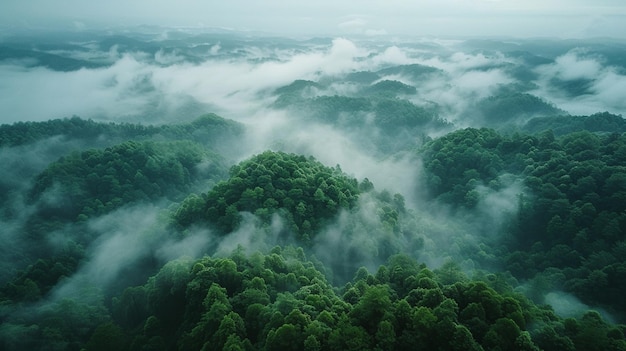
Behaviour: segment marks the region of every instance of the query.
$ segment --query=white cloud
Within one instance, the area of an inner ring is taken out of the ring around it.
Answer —
[[[536,72],[540,74],[540,78],[537,82],[540,88],[532,93],[545,98],[570,113],[576,115],[587,115],[603,111],[619,114],[626,115],[626,102],[623,97],[623,93],[626,88],[626,75],[622,74],[622,69],[605,65],[604,58],[586,49],[576,48],[556,58],[554,63],[537,67]],[[587,86],[585,93],[577,96],[571,96],[552,85],[554,79],[565,81],[583,80]]]
[[[413,63],[416,61],[408,57],[406,51],[394,45],[387,48],[381,53],[377,55],[373,58],[373,62],[380,65],[381,64],[389,65],[390,64],[401,65]]]
[[[0,66],[0,105],[6,114],[2,118],[17,120],[42,120],[65,117],[75,114],[87,117],[95,117],[99,114],[104,113],[120,116],[140,112],[141,108],[148,102],[150,95],[136,89],[142,84],[150,80],[150,67],[139,62],[134,58],[127,55],[118,60],[112,67],[101,69],[83,69],[71,72],[58,72],[39,67],[31,69],[14,66]]]
[[[137,261],[149,255],[152,249],[163,237],[163,232],[156,230],[157,217],[158,209],[152,206],[139,206],[132,208],[124,208],[90,221],[90,228],[95,234],[97,239],[93,241],[87,250],[87,258],[78,271],[71,277],[63,281],[54,289],[52,294],[56,300],[68,297],[75,297],[84,287],[95,287],[105,290],[117,280],[121,278],[120,274],[126,269],[133,266]]]
[[[511,83],[513,80],[509,77],[502,70],[496,69],[485,71],[468,71],[458,76],[454,81],[455,85],[454,88],[460,90],[469,97],[485,98],[493,94],[500,85]]]
[[[620,74],[613,70],[608,70],[599,77],[592,89],[595,92],[600,104],[606,107],[610,107],[621,113],[626,112],[626,101],[625,97],[626,87],[626,75]],[[602,106],[598,106],[598,111],[602,110]]]
[[[555,64],[555,75],[559,78],[564,80],[587,79],[595,79],[598,75],[602,67],[600,62],[595,59],[582,57],[580,54],[584,54],[584,51],[580,50],[572,50],[566,54],[557,58]]]
[[[339,38],[332,41],[331,47],[286,56],[280,61],[270,61],[258,64],[247,62],[247,57],[239,60],[215,58],[198,65],[182,63],[180,56],[160,51],[153,58],[164,67],[149,63],[150,58],[141,53],[121,56],[112,66],[99,69],[83,69],[71,72],[57,72],[42,68],[26,68],[14,65],[0,65],[0,106],[4,113],[2,122],[7,123],[17,120],[42,120],[78,115],[85,118],[100,118],[117,119],[143,114],[157,104],[162,112],[175,109],[181,100],[181,96],[186,96],[211,106],[217,111],[234,113],[234,117],[244,116],[260,107],[259,93],[291,83],[294,79],[317,79],[320,74],[337,74],[350,71],[358,66],[357,59],[367,54],[350,40]],[[268,54],[252,50],[257,56]]]

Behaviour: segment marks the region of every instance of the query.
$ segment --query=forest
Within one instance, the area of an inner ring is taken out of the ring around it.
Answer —
[[[267,77],[299,60],[320,58],[320,41],[334,63],[355,45],[344,41],[259,39],[253,50],[247,36],[227,35],[182,35],[169,41],[103,34],[83,48],[75,38],[64,50],[27,49],[5,38],[0,69],[15,69],[15,60],[30,58],[18,69],[66,75],[105,71],[124,64],[154,70],[125,83],[123,74],[102,82],[111,89],[126,84],[115,101],[124,107],[145,106],[120,116],[117,110],[26,120],[4,118],[0,128],[0,238],[0,350],[323,350],[626,350],[626,305],[621,292],[626,290],[626,123],[617,104],[588,114],[574,107],[594,99],[593,79],[585,82],[550,71],[567,55],[579,55],[575,48],[557,49],[527,42],[507,52],[507,43],[463,42],[476,50],[469,54],[414,43],[382,50],[372,43],[359,44],[372,52],[355,58],[342,71],[326,65],[247,92],[236,76],[214,84],[234,89],[212,91],[216,100],[203,101],[196,95],[180,96],[177,104],[165,98],[167,84],[154,81],[167,70],[205,69],[203,61],[224,67],[243,65],[247,75]],[[626,72],[605,44],[585,43],[606,57],[607,75]],[[112,45],[125,54],[110,61],[77,58],[90,49],[104,55]],[[376,57],[403,49],[413,60],[392,63]],[[219,58],[207,58],[208,39],[220,44]],[[477,85],[481,78],[495,80],[487,89]],[[159,59],[167,53],[183,58],[166,62]],[[270,47],[262,61],[255,54]],[[584,52],[577,60],[591,60]]]

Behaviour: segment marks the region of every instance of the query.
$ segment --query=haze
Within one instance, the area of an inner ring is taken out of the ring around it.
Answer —
[[[494,36],[571,38],[606,37],[626,37],[626,7],[623,1],[617,0],[585,1],[581,0],[522,1],[516,0],[462,0],[416,1],[401,0],[391,1],[370,0],[364,1],[294,1],[286,2],[274,0],[264,1],[251,1],[239,0],[224,2],[208,2],[189,0],[175,2],[142,0],[130,2],[117,0],[105,2],[93,2],[74,0],[49,1],[39,0],[25,1],[7,0],[1,5],[0,20],[6,28],[28,28],[57,27],[83,29],[106,26],[148,25],[198,27],[221,27],[238,30],[257,31],[285,35],[354,35],[377,36],[381,35],[440,36]]]
[[[219,350],[223,349],[260,350],[626,350],[626,152],[626,8],[623,1],[539,0],[343,1],[151,1],[3,0],[0,4],[0,246],[0,350]]]

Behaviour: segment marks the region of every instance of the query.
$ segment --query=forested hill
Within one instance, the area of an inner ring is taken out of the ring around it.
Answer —
[[[542,117],[533,118],[526,123],[523,129],[527,132],[534,133],[548,130],[552,130],[555,135],[561,135],[577,131],[581,131],[621,133],[626,132],[626,122],[622,116],[612,114],[607,112],[593,114],[589,116],[564,116]]]
[[[359,193],[357,180],[349,178],[338,169],[329,168],[310,158],[298,155],[272,152],[267,151],[235,166],[231,169],[228,181],[218,184],[209,192],[200,198],[194,195],[184,201],[181,207],[175,214],[176,222],[185,227],[198,222],[212,223],[223,234],[227,234],[237,229],[242,219],[240,212],[250,212],[269,225],[274,214],[279,214],[287,221],[286,226],[298,239],[308,243],[326,222],[332,219],[342,209],[348,209],[355,206]]]
[[[550,130],[532,134],[472,128],[462,129],[428,140],[411,151],[406,175],[415,176],[422,206],[408,206],[404,195],[380,189],[367,178],[357,179],[339,165],[329,166],[310,156],[274,149],[236,160],[223,153],[246,132],[241,125],[210,114],[186,124],[151,126],[94,122],[77,118],[0,126],[2,157],[18,166],[5,169],[0,216],[3,232],[0,349],[102,350],[345,350],[439,349],[444,350],[626,350],[624,315],[626,216],[626,135],[585,130],[585,121],[575,125],[584,130],[561,134]],[[33,157],[42,145],[56,145],[56,156]],[[377,97],[375,103],[418,108],[407,102]],[[612,115],[601,114],[587,117],[619,123]],[[559,300],[572,301],[570,307],[557,304]]]
[[[626,42],[618,39],[473,39],[397,37],[355,17],[335,28],[342,37],[283,38],[253,31],[237,32],[227,28],[141,26],[98,30],[92,22],[73,21],[68,31],[9,28],[0,37],[0,351],[31,350],[70,351],[95,350],[377,350],[573,351],[626,350],[626,131],[623,91],[626,84]]]
[[[519,279],[539,279],[550,288],[567,290],[589,304],[604,306],[622,315],[626,312],[626,306],[620,296],[626,285],[626,268],[624,258],[626,223],[626,136],[622,134],[597,134],[587,131],[576,132],[557,137],[550,131],[535,135],[516,134],[505,136],[488,129],[467,129],[453,132],[424,146],[425,181],[431,197],[449,204],[461,212],[480,206],[481,199],[498,193],[520,181],[525,191],[516,198],[518,212],[507,224],[500,242],[503,246],[495,251],[499,257],[498,262]]]
[[[243,126],[210,113],[187,124],[152,126],[95,122],[74,117],[70,119],[20,123],[0,126],[4,175],[0,181],[0,219],[4,225],[7,242],[2,249],[2,272],[0,276],[6,296],[18,300],[31,300],[43,297],[64,278],[73,274],[87,254],[86,250],[98,239],[98,231],[90,224],[95,219],[125,208],[153,203],[165,206],[182,200],[192,191],[205,190],[226,177],[228,167],[226,158],[215,151],[243,132]],[[24,293],[23,287],[30,285],[35,289],[29,293]],[[54,233],[62,233],[59,243],[53,240]]]
[[[219,142],[243,133],[243,126],[235,122],[211,113],[199,117],[189,123],[181,124],[165,124],[160,126],[125,123],[120,124],[97,122],[90,120],[86,120],[76,116],[70,118],[50,120],[43,122],[22,122],[0,125],[0,147],[13,147],[31,143],[52,137],[62,137],[68,140],[84,140],[92,143],[105,140],[108,144],[129,140],[146,140],[152,138],[162,138],[172,140],[188,139],[215,147]]]

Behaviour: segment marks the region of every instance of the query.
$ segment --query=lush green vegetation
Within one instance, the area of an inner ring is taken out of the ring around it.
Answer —
[[[240,131],[240,126],[213,115],[206,115],[187,125],[152,127],[127,124],[122,125],[98,123],[75,118],[37,123],[20,123],[0,126],[4,140],[9,145],[29,144],[54,136],[64,138],[69,145],[78,145],[86,140],[105,140],[105,145],[124,138],[133,139],[106,148],[72,152],[58,159],[36,174],[31,174],[24,192],[7,187],[7,193],[3,194],[3,204],[0,219],[9,223],[6,229],[16,231],[15,243],[5,246],[12,249],[3,252],[2,271],[3,283],[12,276],[0,293],[8,301],[34,301],[46,295],[59,281],[72,275],[85,257],[85,250],[97,236],[89,226],[88,221],[123,207],[150,202],[179,202],[195,189],[206,189],[227,176],[224,158],[192,140],[201,139],[204,145],[210,145],[216,141],[204,138],[215,134],[212,129],[225,133],[232,128]],[[61,246],[50,242],[50,235],[61,230],[65,237]],[[28,211],[22,210],[23,206],[28,206]],[[7,147],[8,153],[15,149]]]
[[[102,120],[140,121],[145,124],[103,122],[77,117],[0,125],[0,350],[467,350],[626,350],[626,124],[618,89],[626,71],[625,44],[617,40],[393,40],[376,35],[358,40],[255,38],[253,33],[143,27],[134,30],[75,30],[68,32],[9,31],[0,36],[0,66],[5,90],[3,122],[76,111]],[[195,118],[209,107],[253,123],[241,124],[210,113]],[[595,106],[608,111],[587,116],[568,115]]]
[[[324,350],[355,349],[585,350],[626,349],[625,326],[611,324],[592,310],[571,318],[558,317],[544,302],[546,292],[563,291],[590,305],[602,307],[618,319],[626,313],[623,302],[626,211],[626,136],[619,134],[599,134],[584,130],[556,137],[551,130],[537,134],[503,134],[490,129],[462,129],[430,141],[415,152],[424,163],[423,179],[431,204],[447,204],[452,214],[465,219],[481,207],[485,198],[517,183],[523,188],[515,200],[519,210],[505,219],[497,237],[480,237],[481,244],[456,243],[459,252],[479,266],[500,265],[504,273],[490,274],[479,269],[466,274],[451,261],[434,270],[402,253],[416,253],[443,230],[460,230],[452,226],[434,230],[425,218],[440,206],[419,211],[405,208],[403,195],[377,191],[367,179],[359,182],[336,167],[327,167],[311,157],[269,150],[233,165],[227,175],[222,165],[224,161],[209,148],[224,130],[236,131],[238,126],[209,114],[187,125],[149,127],[97,123],[76,118],[39,123],[22,123],[1,127],[8,149],[58,135],[69,140],[109,137],[113,140],[128,140],[103,148],[74,151],[53,162],[34,177],[25,197],[33,209],[18,231],[30,239],[32,248],[13,254],[24,267],[12,270],[0,292],[2,324],[0,338],[4,349],[114,349],[127,350],[160,349]],[[126,270],[135,283],[106,290],[87,290],[79,297],[62,297],[54,290],[88,262],[96,237],[89,222],[124,206],[165,201],[158,227],[174,240],[187,238],[198,228],[211,228],[218,238],[228,239],[229,233],[240,230],[246,212],[255,216],[255,226],[246,229],[282,245],[263,253],[241,246],[229,255],[173,260],[161,267],[150,254]],[[355,101],[376,111],[375,124],[384,129],[422,125],[408,100],[384,99],[372,101],[337,96],[344,107]],[[328,234],[320,234],[337,221],[342,221],[332,248],[339,253],[315,258]],[[48,234],[61,231],[70,239],[50,250]],[[387,262],[370,272],[358,263]],[[587,119],[615,121],[612,115],[602,114]],[[17,215],[5,209],[3,217],[8,222]],[[369,240],[361,248],[350,240]],[[311,101],[334,101],[332,97],[319,97]]]
[[[382,80],[372,85],[365,90],[366,94],[378,95],[379,96],[394,97],[398,95],[409,95],[416,94],[417,90],[416,88],[410,85],[405,84],[401,82],[393,80]]]
[[[226,181],[218,184],[210,191],[201,197],[193,195],[186,199],[175,215],[176,222],[185,227],[198,222],[209,222],[223,234],[229,233],[236,229],[241,221],[241,212],[253,213],[266,224],[270,224],[273,215],[277,213],[287,220],[287,227],[300,240],[305,243],[312,239],[323,224],[337,214],[340,209],[349,209],[355,205],[359,192],[357,181],[344,175],[339,168],[329,168],[313,159],[298,155],[267,151],[233,167],[230,172],[231,177]]]
[[[521,123],[511,132],[469,127],[431,139],[420,134],[426,128],[442,131],[451,126],[440,117],[437,105],[419,105],[398,96],[414,92],[408,84],[374,79],[367,86],[388,92],[389,96],[365,89],[351,96],[317,95],[325,85],[301,80],[276,91],[284,109],[303,108],[302,118],[342,129],[372,130],[378,153],[391,158],[400,150],[414,167],[422,194],[394,194],[348,175],[338,165],[330,167],[309,156],[268,150],[236,163],[225,156],[244,127],[211,114],[183,124],[154,126],[94,122],[77,117],[38,123],[26,122],[0,126],[0,146],[5,153],[16,153],[44,142],[68,144],[43,168],[32,167],[19,188],[4,182],[0,218],[6,229],[7,249],[3,249],[0,295],[0,349],[97,350],[382,350],[405,349],[469,350],[626,350],[623,292],[626,286],[626,141],[621,117],[606,113],[589,116],[538,117],[521,124],[532,115],[556,112],[549,104],[528,94],[498,95],[476,103],[485,116],[504,116]],[[134,236],[114,222],[114,234],[101,235],[101,223],[142,204],[152,206],[159,213],[149,226],[131,229],[150,239],[135,260],[122,261],[118,282],[107,286],[81,285],[81,272],[95,264],[116,265],[117,254],[125,254],[121,245],[107,251],[108,260],[93,261],[112,238]],[[585,303],[564,315],[549,305],[548,293],[566,294]],[[418,66],[406,66],[397,71],[356,72],[351,79],[365,81],[390,74],[435,74]],[[499,222],[491,219],[499,209],[490,208],[498,199],[515,205]],[[194,246],[197,259],[166,253],[181,246]],[[406,205],[404,196],[419,197],[420,207]],[[489,236],[471,232],[492,224]],[[247,246],[251,237],[259,238],[265,245]]]
[[[514,124],[520,124],[532,117],[545,116],[553,116],[565,113],[563,111],[535,96],[525,93],[507,93],[489,97],[480,101],[476,107],[478,117],[484,120],[485,125],[492,126],[498,126]]]
[[[451,128],[452,124],[442,118],[437,105],[430,103],[419,105],[408,99],[417,93],[416,87],[394,80],[383,80],[363,85],[363,81],[375,80],[378,75],[372,72],[356,72],[348,75],[346,79],[355,83],[359,88],[355,94],[349,95],[325,94],[326,86],[312,81],[296,81],[275,91],[277,97],[274,103],[274,107],[290,111],[305,122],[313,122],[327,124],[351,133],[357,130],[364,136],[361,142],[373,152],[387,155],[395,152],[409,150],[420,145],[427,131],[445,131]],[[397,71],[389,69],[380,71],[389,74]],[[407,65],[405,74],[410,74],[412,67]],[[405,72],[401,69],[398,74]]]
[[[584,350],[624,349],[623,329],[612,327],[604,322],[596,312],[589,312],[580,319],[561,319],[548,310],[536,306],[493,276],[471,281],[452,264],[434,272],[405,256],[393,256],[373,274],[362,268],[357,271],[352,281],[337,290],[328,284],[318,263],[307,260],[302,249],[276,247],[266,255],[256,253],[247,257],[237,250],[228,258],[205,258],[195,261],[172,261],[143,286],[129,289],[113,301],[113,320],[118,326],[109,322],[99,327],[117,337],[109,342],[137,349],[150,345],[158,345],[165,349],[209,349],[328,350],[344,349],[355,350],[384,350],[420,348],[454,350],[536,350],[540,349]],[[90,338],[100,342],[107,339],[97,333]],[[118,327],[135,331],[124,335]]]
[[[508,179],[515,178],[522,180],[526,190],[518,198],[519,213],[509,224],[507,230],[506,247],[502,249],[502,262],[513,275],[520,279],[530,279],[536,277],[555,289],[563,289],[573,293],[587,303],[604,306],[621,314],[626,313],[626,306],[619,296],[624,288],[626,267],[623,260],[626,241],[626,164],[626,136],[618,134],[599,135],[586,131],[576,132],[557,138],[549,131],[536,136],[515,134],[507,137],[488,129],[466,129],[454,132],[427,144],[424,149],[427,183],[432,196],[455,207],[474,208],[480,201],[485,187],[496,191],[510,185],[502,175],[509,174]]]
[[[47,138],[59,137],[74,141],[81,140],[97,144],[110,145],[128,140],[144,140],[152,138],[171,140],[191,140],[214,147],[220,142],[225,142],[229,138],[239,135],[243,132],[243,126],[233,121],[224,119],[214,114],[207,114],[197,118],[189,123],[156,126],[126,123],[119,124],[113,123],[105,123],[82,119],[76,116],[64,119],[51,120],[43,122],[19,122],[9,125],[0,125],[0,147],[11,147],[28,144]]]
[[[561,135],[579,131],[583,131],[613,133],[622,133],[626,132],[626,122],[622,116],[611,114],[606,112],[585,116],[566,116],[544,117],[537,117],[530,120],[524,125],[523,130],[531,133],[535,133],[547,130],[552,130],[555,135]]]
[[[34,203],[45,197],[54,197],[40,206],[41,215],[47,218],[60,218],[68,220],[80,220],[106,213],[125,204],[168,197],[174,201],[190,191],[191,185],[200,180],[200,173],[196,167],[208,156],[198,145],[191,142],[156,143],[150,142],[141,143],[130,141],[102,150],[95,149],[69,155],[53,163],[49,167],[36,177],[34,185],[30,193],[30,201]],[[220,176],[218,167],[206,170],[211,177]]]
[[[40,311],[41,319],[26,316],[17,323],[11,319],[0,328],[6,346],[33,348],[65,349],[83,346],[90,350],[178,350],[385,350],[422,348],[451,350],[624,350],[626,346],[623,334],[626,328],[607,325],[596,312],[589,312],[579,319],[557,317],[548,309],[536,306],[493,275],[471,281],[452,264],[433,271],[405,256],[393,256],[373,274],[362,268],[357,271],[352,281],[339,288],[334,288],[327,282],[320,262],[308,260],[302,249],[276,247],[266,254],[256,253],[248,256],[237,250],[226,258],[179,259],[168,263],[142,286],[130,287],[113,299],[108,310],[96,296],[91,304],[69,301],[58,302]]]

